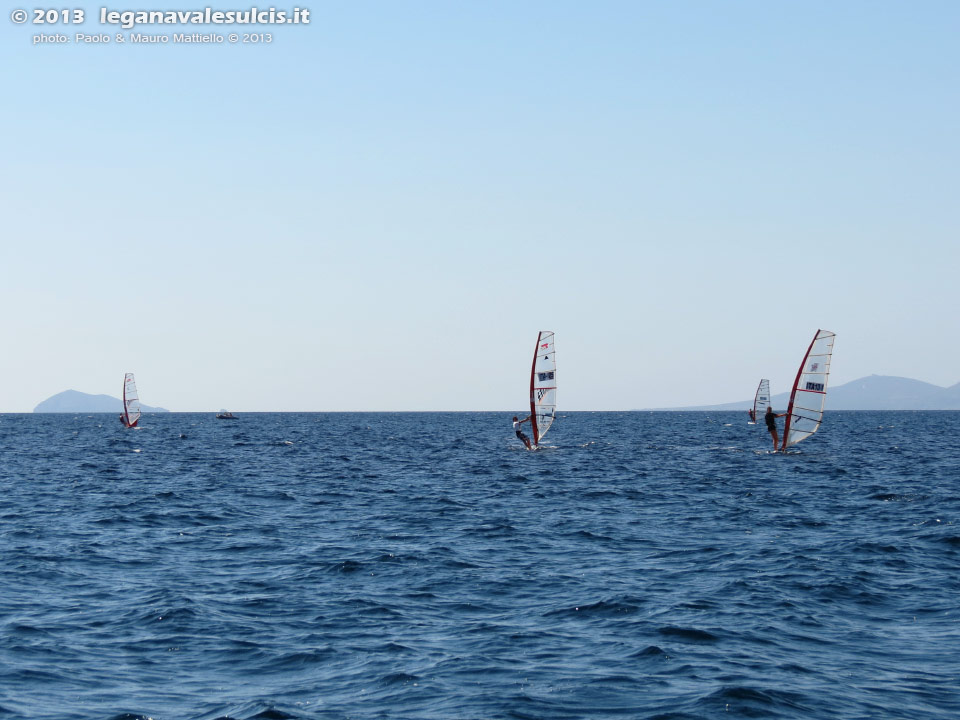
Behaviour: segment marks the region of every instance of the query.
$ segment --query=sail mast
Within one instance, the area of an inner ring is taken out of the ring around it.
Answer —
[[[770,400],[769,387],[769,379],[761,379],[756,392],[753,408],[754,422],[759,422],[760,411],[761,403],[768,405]]]
[[[126,427],[135,427],[140,419],[141,412],[137,390],[133,373],[126,373],[124,379],[123,403],[124,423]]]
[[[538,336],[531,373],[530,393],[531,413],[531,421],[534,434],[533,444],[537,445],[550,428],[555,418],[556,402],[556,362],[553,331],[541,331]]]
[[[128,381],[129,374],[125,374],[124,380],[123,395],[123,419],[125,427],[130,427],[128,408],[127,399],[127,389]]]
[[[783,439],[780,450],[784,451],[789,446],[797,443],[815,433],[819,428],[822,418],[835,333],[819,329],[811,342],[800,366],[792,389],[787,411]]]
[[[530,378],[530,416],[533,434],[533,444],[537,445],[539,441],[536,407],[535,390],[536,368],[540,342],[543,332],[539,331],[532,362]]]
[[[803,370],[806,364],[811,349],[816,339],[815,335],[800,365],[792,388],[787,410],[784,430],[784,434],[781,445],[781,450],[785,450],[787,446],[787,438],[789,434],[797,390]]]

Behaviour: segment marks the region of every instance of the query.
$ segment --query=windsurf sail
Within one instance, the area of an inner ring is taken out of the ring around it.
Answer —
[[[818,430],[822,419],[835,333],[824,330],[818,330],[808,349],[799,369],[791,394],[787,411],[781,451],[809,437]]]
[[[133,373],[126,373],[124,380],[123,400],[124,410],[123,419],[125,427],[135,427],[141,415],[141,410]]]
[[[556,406],[556,365],[554,335],[553,331],[541,331],[538,336],[531,372],[530,387],[531,420],[533,432],[533,445],[538,444],[554,422]]]
[[[756,423],[759,417],[763,415],[770,404],[770,392],[768,379],[761,379],[755,395],[755,399],[752,410],[750,414],[751,422]]]

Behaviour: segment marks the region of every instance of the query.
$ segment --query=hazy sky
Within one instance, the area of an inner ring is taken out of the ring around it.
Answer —
[[[816,329],[836,331],[832,385],[873,373],[909,376],[946,386],[960,381],[958,325],[960,248],[960,99],[960,4],[953,2],[660,2],[596,0],[391,0],[308,2],[311,25],[256,28],[274,36],[272,45],[31,45],[39,27],[0,18],[2,211],[0,258],[0,411],[23,412],[64,388],[120,396],[124,371],[136,372],[142,402],[180,411],[524,409],[535,336],[542,328],[556,331],[560,409],[619,409],[727,402],[751,397],[760,376],[771,378],[773,393],[785,392]],[[99,6],[80,1],[88,16],[82,32],[116,34],[98,23]],[[192,9],[190,0],[129,7]],[[195,8],[242,9],[252,4],[205,2]],[[155,28],[140,31],[171,33],[198,28]],[[46,27],[72,37],[76,27]]]

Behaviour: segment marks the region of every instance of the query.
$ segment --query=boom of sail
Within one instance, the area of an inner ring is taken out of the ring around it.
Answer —
[[[125,427],[135,427],[140,419],[141,411],[138,395],[133,373],[126,373],[124,379],[123,402],[124,410],[121,418]]]
[[[554,422],[556,407],[556,365],[554,335],[553,331],[541,331],[538,336],[531,372],[530,387],[531,418],[533,433],[533,444],[537,446]]]
[[[800,366],[791,394],[788,406],[781,451],[809,437],[818,430],[822,420],[835,333],[824,330],[818,330],[814,337]]]

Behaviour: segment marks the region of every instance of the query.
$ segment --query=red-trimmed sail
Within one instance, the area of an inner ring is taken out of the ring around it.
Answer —
[[[123,402],[124,408],[123,419],[125,427],[135,427],[140,419],[141,411],[138,395],[133,373],[126,373],[124,379]]]
[[[835,333],[818,329],[800,366],[791,394],[787,411],[781,451],[807,438],[818,430],[822,420]]]
[[[556,407],[556,365],[554,335],[553,331],[541,331],[538,336],[531,372],[530,389],[531,420],[533,432],[533,444],[537,446],[554,422]]]

